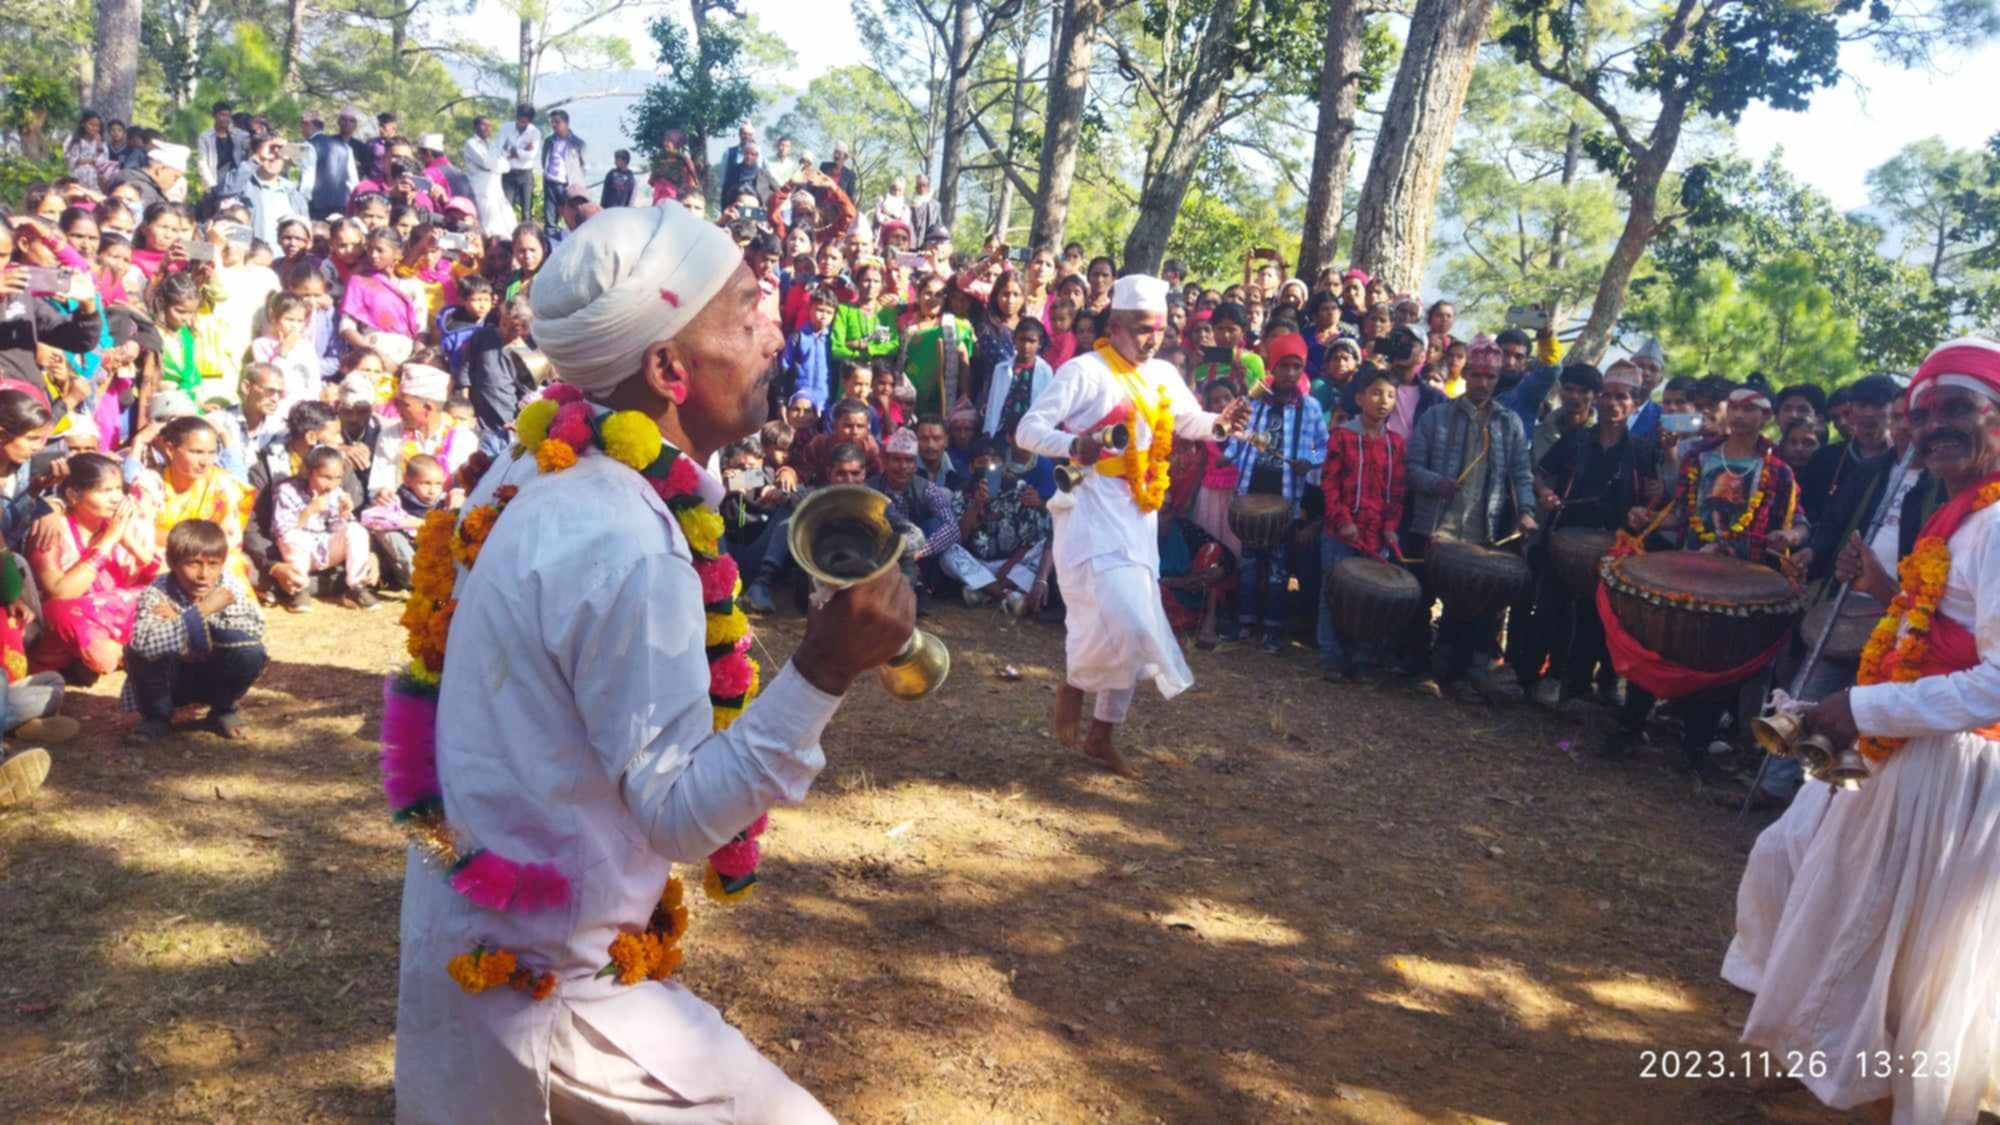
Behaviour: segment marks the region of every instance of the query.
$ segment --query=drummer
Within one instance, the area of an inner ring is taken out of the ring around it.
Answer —
[[[1307,342],[1294,331],[1275,336],[1265,345],[1271,373],[1268,394],[1253,400],[1245,434],[1226,443],[1225,458],[1239,467],[1236,495],[1281,495],[1291,507],[1293,527],[1300,517],[1300,500],[1308,485],[1308,478],[1323,464],[1328,440],[1327,424],[1318,403],[1303,393]],[[1274,654],[1282,648],[1287,617],[1285,600],[1292,570],[1290,563],[1293,537],[1289,526],[1276,544],[1254,549],[1247,542],[1238,572],[1237,630],[1223,639],[1245,638],[1263,622],[1262,648]],[[1270,445],[1260,454],[1247,439],[1256,433],[1269,436]]]
[[[1528,442],[1519,413],[1495,401],[1500,372],[1489,365],[1467,363],[1464,394],[1419,417],[1410,436],[1406,458],[1409,487],[1414,498],[1404,554],[1422,557],[1432,537],[1451,538],[1481,546],[1535,531],[1534,494]],[[1499,613],[1475,619],[1462,618],[1446,603],[1438,628],[1435,669],[1428,627],[1415,631],[1408,667],[1418,693],[1441,698],[1443,682],[1458,679],[1479,656],[1478,672],[1472,679],[1473,689],[1489,700],[1519,700],[1518,684],[1492,675],[1498,656]],[[1532,378],[1516,387],[1546,395],[1548,379]]]
[[[1685,549],[1717,553],[1772,567],[1793,565],[1787,554],[1807,542],[1809,527],[1799,507],[1799,492],[1792,474],[1763,432],[1772,415],[1771,401],[1761,390],[1741,386],[1727,394],[1721,438],[1703,438],[1682,450],[1680,477],[1661,528],[1680,528]],[[1727,781],[1710,759],[1710,745],[1721,718],[1735,696],[1733,690],[1688,696],[1680,701],[1683,721],[1682,752],[1685,767],[1708,785]],[[1619,756],[1644,739],[1643,725],[1655,699],[1635,684],[1629,684],[1617,729],[1603,747],[1606,754]],[[1636,530],[1652,522],[1656,513],[1637,505],[1628,512],[1629,524]]]
[[[1594,426],[1573,429],[1550,448],[1537,465],[1536,490],[1551,533],[1562,528],[1618,529],[1631,508],[1644,502],[1659,460],[1654,441],[1629,434],[1629,423],[1644,390],[1640,371],[1633,365],[1620,363],[1602,376],[1587,364],[1566,366],[1561,377],[1566,402],[1573,388],[1596,383]],[[1578,596],[1557,579],[1547,537],[1539,538],[1528,556],[1535,582],[1534,609],[1530,619],[1511,621],[1509,661],[1525,689],[1546,706],[1586,695],[1595,681],[1600,701],[1616,707],[1616,681],[1595,611],[1577,613]],[[1544,656],[1553,656],[1551,680],[1537,683]]]
[[[1889,375],[1875,374],[1858,380],[1846,387],[1853,438],[1821,449],[1800,476],[1801,504],[1813,516],[1814,534],[1802,561],[1814,579],[1830,575],[1836,555],[1849,536],[1864,528],[1880,500],[1901,454],[1889,434],[1888,413],[1903,392]]]
[[[1330,576],[1341,560],[1358,554],[1388,559],[1397,555],[1397,528],[1402,516],[1406,486],[1405,446],[1402,438],[1386,426],[1397,402],[1398,384],[1393,373],[1372,366],[1363,368],[1353,379],[1358,416],[1331,429],[1321,473],[1324,515],[1321,555],[1322,572]],[[1359,666],[1360,653],[1345,652],[1334,626],[1331,604],[1321,597],[1317,631],[1324,679],[1360,681],[1367,675]]]

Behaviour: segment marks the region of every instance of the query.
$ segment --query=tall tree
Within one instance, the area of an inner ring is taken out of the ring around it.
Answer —
[[[850,150],[850,163],[860,184],[885,184],[888,179],[920,164],[925,137],[923,114],[900,90],[869,66],[849,65],[831,69],[812,80],[790,108],[772,127],[776,135],[793,137],[803,148],[820,153],[829,152],[836,141],[846,141]]]
[[[944,46],[940,149],[936,194],[945,225],[949,226],[955,219],[968,132],[973,124],[973,76],[986,47],[1009,21],[1019,17],[1024,0],[891,0],[907,6],[930,26]]]
[[[1336,262],[1337,242],[1345,188],[1349,177],[1357,110],[1363,77],[1363,44],[1366,16],[1375,9],[1364,0],[1330,0],[1327,7],[1317,90],[1317,114],[1309,186],[1296,275],[1309,278]]]
[[[1871,202],[1897,225],[1904,260],[1920,265],[1935,284],[1967,283],[1974,280],[1971,275],[1986,241],[1979,237],[1974,220],[1987,196],[2000,201],[2000,184],[1987,183],[1988,154],[1975,150],[1955,150],[1936,136],[1908,144],[1889,160],[1867,174]]]
[[[1387,277],[1393,290],[1420,288],[1441,176],[1493,0],[1418,0],[1411,17],[1405,48],[1374,145],[1357,215],[1354,257],[1375,275]]]
[[[634,61],[625,37],[601,29],[604,22],[622,13],[655,6],[647,0],[504,0],[504,5],[516,15],[518,24],[515,95],[517,103],[535,104],[539,83],[551,56],[573,69],[600,72],[630,68]],[[695,9],[703,8],[703,0],[690,0]],[[735,3],[720,5],[735,14]]]
[[[89,94],[90,106],[111,120],[132,121],[138,77],[143,0],[97,0],[93,80]]]
[[[627,114],[637,146],[649,156],[657,155],[667,129],[682,129],[688,137],[687,151],[705,182],[707,174],[707,138],[726,134],[749,118],[759,101],[744,65],[740,21],[713,19],[709,13],[719,9],[734,16],[734,9],[708,0],[692,0],[695,18],[692,32],[670,17],[656,18],[650,26],[661,75]]]
[[[1167,0],[1148,0],[1143,10],[1143,31],[1158,49],[1156,59],[1145,60],[1124,35],[1100,36],[1117,53],[1119,74],[1132,83],[1140,110],[1161,119],[1146,148],[1138,212],[1120,256],[1126,269],[1150,271],[1159,267],[1185,195],[1218,132],[1271,92],[1271,85],[1261,80],[1268,73],[1284,78],[1309,72],[1319,52],[1308,31],[1311,6],[1298,0],[1205,0],[1186,6]]]
[[[1603,43],[1594,32],[1605,21],[1589,0],[1507,0],[1515,23],[1500,39],[1516,56],[1547,80],[1575,93],[1598,113],[1604,129],[1585,135],[1585,148],[1600,165],[1617,176],[1630,201],[1625,225],[1602,274],[1587,324],[1571,351],[1589,361],[1602,355],[1614,330],[1631,278],[1649,242],[1661,232],[1660,191],[1691,115],[1699,114],[1734,123],[1752,103],[1763,102],[1780,109],[1802,111],[1813,93],[1837,81],[1842,41],[1871,37],[1895,58],[1913,60],[1946,43],[1972,41],[1992,33],[1996,16],[1982,0],[1941,0],[1921,8],[1848,0],[1810,6],[1779,0],[1676,0],[1672,7],[1656,9],[1639,0],[1624,11],[1636,30],[1621,42]],[[1651,99],[1652,123],[1636,120],[1632,103]]]
[[[1089,81],[1097,30],[1107,11],[1120,7],[1118,0],[1059,0],[1052,12],[1054,42],[1044,116],[1044,130],[1029,243],[1031,247],[1055,249],[1064,240],[1089,89]]]

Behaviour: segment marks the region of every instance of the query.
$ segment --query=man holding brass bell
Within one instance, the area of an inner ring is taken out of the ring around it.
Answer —
[[[1933,350],[1910,385],[1907,402],[1917,464],[1944,485],[1950,498],[1927,522],[1894,576],[1852,535],[1836,567],[1842,581],[1890,606],[1863,651],[1856,687],[1830,695],[1804,713],[1805,732],[1840,751],[1857,745],[1869,777],[1851,792],[1809,783],[1780,820],[1758,838],[1738,894],[1737,931],[1723,966],[1724,979],[1756,994],[1742,1037],[1778,1056],[1825,1058],[1826,1067],[1798,1075],[1822,1102],[1841,1109],[1890,1100],[1896,1123],[1968,1122],[2000,1106],[2000,847],[2000,343],[1966,338]]]
[[[578,227],[545,262],[532,288],[537,338],[560,379],[517,420],[514,452],[493,464],[461,512],[447,571],[457,562],[446,660],[438,643],[434,764],[391,761],[413,720],[384,710],[384,777],[394,805],[410,774],[428,770],[438,830],[411,851],[402,906],[396,1081],[398,1121],[833,1121],[831,1115],[674,977],[686,915],[674,864],[707,865],[710,896],[731,897],[754,879],[755,838],[773,804],[800,801],[825,763],[818,739],[853,679],[895,655],[913,635],[914,596],[895,570],[834,594],[812,612],[790,662],[762,669],[737,605],[734,565],[718,546],[720,483],[701,466],[722,446],[758,430],[781,337],[730,234],[677,207],[611,209]]]
[[[1014,439],[1023,450],[1053,458],[1068,457],[1079,469],[1074,486],[1049,504],[1054,521],[1054,564],[1066,606],[1066,683],[1059,692],[1054,725],[1057,738],[1121,775],[1130,773],[1114,747],[1113,732],[1127,716],[1139,679],[1151,679],[1164,697],[1170,699],[1193,684],[1160,599],[1156,514],[1166,495],[1172,440],[1206,440],[1228,436],[1248,414],[1248,401],[1239,399],[1220,415],[1202,411],[1173,365],[1152,359],[1166,333],[1167,283],[1157,278],[1133,274],[1115,282],[1103,342],[1063,364],[1021,419]],[[1089,732],[1079,740],[1083,695],[1096,694]],[[1103,435],[1123,425],[1124,448],[1107,449]]]

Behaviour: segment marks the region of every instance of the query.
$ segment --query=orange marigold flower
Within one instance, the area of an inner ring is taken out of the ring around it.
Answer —
[[[618,983],[627,985],[634,984],[646,978],[651,966],[647,947],[642,935],[622,932],[610,942],[609,953],[613,963],[616,967]]]
[[[551,973],[545,972],[536,979],[531,994],[531,1000],[538,1002],[547,999],[554,991],[556,984],[556,977]]]
[[[577,459],[576,451],[565,442],[555,439],[544,440],[536,450],[536,462],[539,470],[545,473],[559,472],[573,466]]]
[[[486,988],[485,978],[478,968],[478,952],[462,954],[453,957],[448,961],[447,970],[452,979],[458,983],[465,992],[477,994]]]
[[[682,950],[676,945],[663,945],[649,972],[649,978],[655,981],[666,981],[680,967],[684,955]]]

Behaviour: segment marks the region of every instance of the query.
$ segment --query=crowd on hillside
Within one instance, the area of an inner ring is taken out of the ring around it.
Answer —
[[[1081,247],[956,246],[925,175],[892,181],[866,207],[844,147],[819,163],[780,138],[767,158],[749,126],[706,175],[674,131],[641,179],[622,150],[593,199],[566,115],[523,107],[499,130],[482,118],[454,156],[440,135],[405,138],[386,112],[363,141],[358,113],[306,114],[298,142],[219,102],[210,129],[180,141],[85,113],[65,149],[71,176],[27,191],[0,232],[10,264],[0,276],[0,522],[15,573],[4,636],[12,746],[37,747],[74,735],[60,689],[124,667],[136,739],[165,734],[176,708],[200,702],[214,731],[241,733],[236,704],[261,669],[264,608],[307,613],[323,597],[363,611],[408,582],[413,530],[433,507],[454,504],[511,439],[511,420],[547,379],[525,293],[554,242],[606,206],[684,206],[730,230],[787,336],[764,427],[722,454],[728,540],[753,610],[768,612],[803,582],[786,548],[787,513],[808,488],[866,482],[887,494],[923,604],[943,596],[1021,616],[1057,612],[1047,550],[1060,466],[1017,449],[1013,431],[1056,367],[1096,345],[1120,265]],[[1889,418],[1896,382],[1876,375],[1832,395],[1676,372],[1655,344],[1606,367],[1567,363],[1546,326],[1470,331],[1447,300],[1424,301],[1356,268],[1295,278],[1275,251],[1248,250],[1239,276],[1200,280],[1171,260],[1167,344],[1159,350],[1210,408],[1252,397],[1250,429],[1233,440],[1178,444],[1158,529],[1167,612],[1200,648],[1245,641],[1282,654],[1299,641],[1336,681],[1398,677],[1428,696],[1614,708],[1624,749],[1641,736],[1654,700],[1620,685],[1594,618],[1566,592],[1548,560],[1551,527],[1621,528],[1824,577],[1846,531],[1864,521],[1901,436]],[[1418,564],[1437,538],[1527,551],[1534,588],[1502,613],[1442,616],[1403,644],[1345,644],[1322,591],[1324,574],[1356,554]],[[1687,767],[1712,778],[1722,704],[1679,706]],[[1278,496],[1290,509],[1281,529],[1245,544],[1229,510],[1243,496]],[[1,800],[32,790],[17,759]]]

